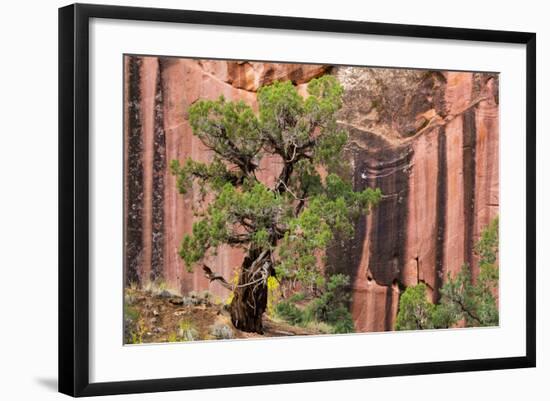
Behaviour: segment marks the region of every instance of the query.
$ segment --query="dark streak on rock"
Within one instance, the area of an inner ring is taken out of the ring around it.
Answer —
[[[127,285],[141,282],[140,272],[141,252],[143,247],[142,228],[143,219],[142,215],[143,209],[143,166],[142,157],[143,147],[141,105],[141,95],[140,84],[142,60],[138,57],[130,56],[128,79],[128,102],[127,106],[128,118],[127,158],[126,187],[127,194],[126,215],[125,251],[125,280]]]
[[[447,169],[446,146],[446,136],[444,128],[440,128],[438,135],[438,161],[437,182],[436,205],[436,219],[437,235],[435,239],[435,264],[436,271],[435,278],[434,301],[438,303],[440,295],[439,292],[443,281],[444,248],[445,238],[446,212],[447,204]]]
[[[361,191],[367,188],[380,188],[385,198],[373,209],[369,220],[371,225],[370,264],[368,269],[372,275],[371,280],[375,280],[377,284],[386,286],[386,295],[384,325],[385,330],[391,330],[394,315],[392,306],[393,298],[392,282],[399,282],[405,261],[406,227],[408,210],[407,205],[409,182],[409,170],[413,151],[409,145],[394,146],[378,136],[366,131],[348,127],[352,139],[357,138],[360,143],[366,143],[366,147],[360,146],[353,142],[347,149],[346,159],[353,163],[352,183],[355,191]],[[368,230],[366,218],[362,217],[356,222],[354,237],[350,240],[336,239],[327,253],[327,270],[328,274],[341,273],[349,275],[352,283],[355,282],[362,258],[363,246]]]
[[[335,238],[332,242],[327,251],[327,261],[326,270],[329,275],[340,273],[348,275],[351,283],[354,283],[359,269],[359,264],[361,260],[363,242],[367,234],[367,224],[366,219],[363,215],[354,223],[354,234],[352,239],[343,239],[335,232]],[[354,190],[358,191],[366,188],[365,182],[361,178],[360,174],[353,174],[350,178],[351,171],[341,171],[340,175],[349,177],[353,185]],[[360,149],[355,147],[347,151],[346,159],[351,161],[355,165],[360,162],[361,158],[364,156]]]
[[[413,154],[411,147],[388,147],[378,152],[370,158],[366,158],[367,162],[365,165],[368,177],[372,177],[372,187],[380,188],[384,197],[372,213],[372,222],[369,264],[369,269],[377,283],[386,286],[386,295],[384,325],[384,330],[392,330],[393,313],[392,302],[392,286],[401,276],[405,262],[408,204],[410,162]]]
[[[474,218],[475,184],[475,179],[476,161],[475,157],[476,141],[476,133],[475,110],[470,108],[463,115],[463,182],[464,188],[463,192],[464,214],[464,239],[465,243],[464,250],[464,260],[468,263],[470,267],[473,266]]]
[[[373,225],[371,230],[370,261],[369,269],[372,273],[377,283],[389,286],[395,279],[400,278],[405,256],[406,233],[407,217],[408,210],[407,206],[409,173],[409,165],[412,154],[412,149],[408,147],[396,147],[385,149],[370,157],[365,158],[364,166],[359,171],[366,171],[366,175],[372,179],[374,188],[380,188],[384,197],[373,211],[371,220]]]
[[[159,59],[155,93],[154,116],[154,134],[152,198],[152,235],[151,280],[156,280],[163,277],[164,253],[164,190],[165,188],[164,177],[166,170],[166,149],[164,125],[163,83],[162,78],[163,64],[161,59]]]
[[[392,306],[393,302],[393,290],[392,286],[387,286],[386,289],[385,315],[384,327],[385,331],[391,331],[392,329],[392,324],[394,316],[393,315],[393,310]],[[396,281],[395,279],[394,282]]]

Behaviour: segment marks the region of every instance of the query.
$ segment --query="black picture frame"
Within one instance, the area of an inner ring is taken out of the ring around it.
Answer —
[[[536,37],[534,33],[424,26],[242,14],[82,4],[74,4],[59,9],[59,343],[59,391],[72,396],[87,396],[274,384],[351,379],[534,367],[536,363],[536,287],[536,199],[535,175],[536,155]],[[89,378],[89,220],[89,99],[89,22],[91,18],[149,21],[329,32],[522,44],[526,46],[526,131],[527,135],[526,192],[526,267],[526,352],[524,356],[501,358],[322,369],[255,373],[114,382],[90,383]]]

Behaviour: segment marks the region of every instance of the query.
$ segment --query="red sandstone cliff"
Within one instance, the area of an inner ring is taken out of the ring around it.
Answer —
[[[438,291],[447,272],[456,273],[464,263],[470,263],[475,277],[478,266],[472,249],[481,231],[498,213],[498,76],[493,74],[372,69],[342,67],[336,73],[347,90],[341,122],[350,129],[352,141],[348,151],[356,187],[360,189],[367,185],[382,188],[384,200],[358,227],[356,238],[342,249],[336,250],[333,259],[347,266],[347,273],[354,277],[352,312],[357,331],[380,331],[393,329],[401,288],[423,282],[428,286],[434,301],[438,298]]]
[[[194,220],[191,209],[194,199],[192,191],[184,196],[177,193],[174,179],[167,168],[170,160],[191,157],[196,160],[207,161],[211,155],[192,134],[186,114],[189,105],[201,98],[215,99],[221,94],[230,99],[241,99],[256,107],[256,89],[275,80],[289,79],[303,90],[308,80],[325,73],[335,74],[346,89],[340,120],[350,133],[351,140],[346,152],[356,190],[370,186],[381,188],[385,198],[373,213],[357,223],[355,238],[329,253],[330,268],[350,275],[353,280],[352,314],[358,331],[393,330],[398,303],[400,288],[423,281],[431,290],[435,300],[445,272],[456,272],[465,261],[477,268],[472,248],[481,230],[498,212],[498,76],[489,74],[339,67],[331,69],[316,65],[253,63],[146,57],[125,57],[125,151],[126,249],[125,272],[127,282],[145,283],[160,278],[171,287],[182,292],[207,289],[222,297],[227,295],[226,290],[215,284],[210,285],[201,272],[188,273],[176,252],[183,235],[190,232]],[[227,277],[231,277],[233,268],[240,266],[243,254],[226,246],[208,264]],[[279,165],[276,159],[265,158],[262,162],[263,180],[276,175]]]

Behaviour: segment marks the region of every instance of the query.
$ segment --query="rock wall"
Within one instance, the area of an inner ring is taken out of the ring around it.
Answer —
[[[188,273],[177,253],[181,238],[190,232],[194,219],[191,207],[196,199],[192,191],[185,195],[177,193],[174,179],[167,168],[170,160],[190,158],[207,162],[212,155],[193,134],[187,120],[187,108],[198,99],[213,99],[222,94],[228,99],[241,99],[256,108],[256,91],[261,86],[277,80],[291,80],[304,93],[307,82],[318,75],[333,73],[345,87],[344,107],[339,116],[340,124],[350,132],[351,140],[345,152],[355,188],[380,187],[385,197],[375,211],[356,223],[356,236],[351,240],[342,242],[328,253],[328,270],[349,274],[353,280],[352,314],[358,331],[393,330],[401,289],[424,281],[435,301],[446,272],[456,273],[464,262],[470,263],[475,276],[477,267],[472,248],[481,231],[498,212],[498,76],[493,74],[348,67],[329,67],[317,65],[280,64],[127,56],[125,60],[125,220],[125,275],[127,284],[163,280],[173,289],[183,292],[208,289],[222,298],[229,294],[221,286],[209,283],[200,271]],[[240,264],[243,256],[240,251],[227,247],[206,263],[228,278]],[[262,161],[260,179],[267,182],[280,171],[278,159],[265,157]]]
[[[125,241],[125,279],[127,284],[133,283],[144,284],[151,281],[162,280],[171,288],[184,293],[194,290],[208,289],[218,296],[227,297],[227,290],[215,283],[210,285],[202,271],[188,272],[178,254],[179,245],[184,235],[191,232],[194,219],[192,208],[196,195],[191,191],[185,195],[177,193],[175,180],[167,167],[172,159],[184,160],[189,157],[206,163],[212,155],[193,134],[187,118],[188,107],[198,99],[215,99],[222,95],[231,100],[241,99],[256,108],[256,90],[262,85],[268,84],[277,79],[291,79],[297,86],[325,73],[327,67],[317,65],[273,64],[238,62],[224,62],[174,58],[141,57],[127,56],[125,60],[125,147],[125,218],[126,222]],[[226,246],[216,256],[206,262],[226,277],[232,277],[234,269],[240,266],[243,256],[240,251]],[[258,177],[267,182],[277,174],[280,168],[277,158],[266,158],[262,160]]]
[[[346,89],[341,123],[349,129],[352,140],[347,152],[357,190],[368,186],[381,188],[384,196],[379,206],[357,226],[355,238],[343,247],[332,252],[331,263],[354,278],[352,312],[357,331],[381,331],[394,329],[400,290],[423,281],[427,286],[433,301],[437,301],[440,288],[448,272],[455,274],[467,262],[476,278],[478,268],[473,249],[481,231],[498,213],[498,74],[409,70],[370,69],[342,67],[335,72]]]

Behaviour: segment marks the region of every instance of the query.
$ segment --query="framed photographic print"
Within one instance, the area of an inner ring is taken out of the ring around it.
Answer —
[[[84,396],[530,367],[535,366],[535,33],[530,33],[191,11],[77,4],[59,9],[59,391],[74,396]]]

